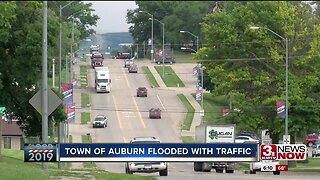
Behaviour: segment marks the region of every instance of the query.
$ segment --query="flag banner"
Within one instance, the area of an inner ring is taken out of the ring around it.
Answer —
[[[149,38],[148,41],[148,45],[152,45],[152,38]]]
[[[77,82],[79,82],[75,79],[72,80],[73,89],[76,88],[77,88]]]
[[[66,105],[72,105],[73,103],[73,84],[71,83],[63,83],[62,86],[62,92],[64,96],[63,103]]]
[[[201,97],[202,99],[201,95],[202,96],[201,90],[197,89],[196,92],[196,99],[197,101],[201,101]]]
[[[68,123],[75,123],[75,105],[74,104],[69,106],[68,105],[67,112],[67,117]]]
[[[231,109],[225,108],[224,108],[222,112],[222,116],[227,116],[229,114],[230,110]]]
[[[193,67],[192,70],[194,76],[197,76],[198,74],[198,68],[197,67]]]
[[[276,103],[277,113],[279,117],[284,119],[285,117],[285,102],[283,101],[279,101]]]

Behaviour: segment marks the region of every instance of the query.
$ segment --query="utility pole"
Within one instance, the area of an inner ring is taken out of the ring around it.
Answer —
[[[42,38],[43,42],[42,43],[42,143],[48,143],[48,81],[47,62],[47,1],[43,1],[43,28],[42,33],[43,31]],[[48,163],[43,163],[43,169],[46,170],[48,169]]]
[[[55,88],[55,60],[53,57],[52,62],[52,87]]]

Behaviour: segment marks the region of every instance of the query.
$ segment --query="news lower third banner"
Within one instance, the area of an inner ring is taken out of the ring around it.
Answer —
[[[63,162],[84,162],[88,161],[103,162],[121,162],[136,161],[175,162],[215,161],[232,162],[249,162],[258,161],[259,155],[259,144],[191,144],[173,143],[141,144],[110,143],[108,144],[58,144],[58,156],[57,160]]]

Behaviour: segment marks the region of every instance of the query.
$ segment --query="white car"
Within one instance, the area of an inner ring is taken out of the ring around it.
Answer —
[[[255,139],[251,138],[253,137],[247,136],[237,136],[235,139],[235,143],[247,143],[248,142],[259,143],[259,140]]]
[[[312,152],[312,157],[315,157],[320,156],[320,144],[316,145],[314,145]]]
[[[106,116],[101,115],[97,115],[93,122],[92,121],[92,126],[93,128],[100,127],[104,128],[108,126],[108,122]]]
[[[168,167],[166,162],[127,162],[125,165],[125,170],[126,174],[132,174],[135,172],[149,173],[158,172],[160,176],[167,176],[168,172]],[[129,142],[132,143],[143,143],[141,144],[148,143],[160,143],[160,140],[154,137],[135,137]]]

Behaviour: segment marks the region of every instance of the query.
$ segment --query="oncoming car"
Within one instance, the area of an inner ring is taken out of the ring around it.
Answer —
[[[148,173],[159,172],[159,175],[162,176],[167,176],[168,174],[168,166],[166,162],[127,162],[125,165],[125,170],[126,174],[132,174],[135,172]],[[160,140],[154,137],[135,137],[129,142],[132,143],[139,143],[143,144],[150,143],[160,143]]]
[[[101,115],[97,115],[92,123],[92,126],[93,128],[100,127],[104,128],[108,126],[108,124],[106,116]]]

